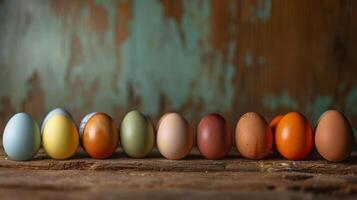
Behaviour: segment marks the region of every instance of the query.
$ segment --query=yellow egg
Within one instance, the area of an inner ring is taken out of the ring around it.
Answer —
[[[68,159],[76,153],[79,143],[79,138],[77,129],[73,121],[67,117],[63,115],[58,114],[51,117],[44,125],[43,133],[42,138],[43,146],[47,154],[51,157],[55,159]]]

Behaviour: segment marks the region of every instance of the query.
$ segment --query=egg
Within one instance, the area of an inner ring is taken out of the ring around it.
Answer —
[[[276,152],[275,142],[274,141],[276,128],[278,124],[283,117],[285,115],[280,115],[280,114],[276,116],[271,120],[271,121],[269,125],[272,131],[273,135],[273,140],[272,151],[275,152]]]
[[[40,147],[41,139],[40,130],[38,124],[33,120],[31,116],[25,113],[17,113],[8,121],[5,127],[3,134],[3,144],[4,150],[8,157],[13,160],[20,161],[30,160],[35,156],[38,151]]]
[[[83,148],[91,157],[99,159],[104,159],[110,157],[115,151],[117,147],[119,138],[119,134],[118,130],[113,121],[111,117],[104,113],[98,112],[94,112],[86,115],[81,121],[79,130],[80,138]]]
[[[281,155],[287,159],[292,160],[301,160],[307,157],[311,152],[313,145],[313,140],[312,129],[307,119],[301,114],[297,112],[290,112],[283,117],[279,122],[276,129],[275,134],[275,144],[278,151]]]
[[[46,152],[51,158],[58,159],[67,159],[71,157],[76,153],[79,143],[79,136],[77,128],[75,124],[70,116],[66,110],[60,109],[55,109],[48,114],[45,118],[43,122],[42,141],[43,147]]]
[[[283,115],[278,115],[274,117],[271,121],[269,125],[272,130],[272,131],[274,135],[277,126],[280,121],[283,117]]]
[[[197,146],[200,152],[205,158],[210,159],[218,159],[222,158],[227,155],[231,149],[232,145],[232,134],[228,124],[222,116],[218,114],[209,114],[202,118],[198,125],[197,132]]]
[[[194,137],[192,129],[188,123],[180,114],[176,113],[167,113],[159,120],[159,124],[157,132],[157,146],[159,151],[164,157],[168,159],[175,160],[181,159],[187,156],[190,152],[193,146]]]
[[[154,145],[155,139],[154,128],[152,123],[148,119],[145,115],[138,111],[134,110],[126,114],[121,124],[120,131],[120,138],[122,147],[125,153],[130,156],[136,158],[142,158],[148,155],[152,150]]]
[[[245,157],[251,159],[262,159],[268,155],[272,148],[272,142],[273,138],[271,129],[266,121],[260,114],[253,112],[248,112],[241,117],[238,122],[236,128],[235,137],[236,135],[236,145],[239,152]]]
[[[345,116],[341,113],[335,110],[329,110],[322,114],[319,120],[315,130],[315,140],[316,148],[320,155],[324,158],[329,161],[337,162],[342,161],[349,157],[353,149],[354,143],[354,136],[352,128],[349,122]]]
[[[41,127],[41,135],[43,132],[44,126],[51,117],[55,115],[59,115],[57,114],[63,115],[67,117],[73,121],[73,118],[71,114],[66,110],[62,108],[56,108],[54,109],[47,114],[42,122]]]

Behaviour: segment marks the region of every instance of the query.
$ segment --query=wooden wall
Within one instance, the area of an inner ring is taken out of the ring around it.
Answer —
[[[352,122],[356,133],[357,127],[357,0],[247,0],[231,1],[213,0],[209,1],[135,0],[108,1],[78,0],[41,1],[1,0],[0,5],[0,123],[1,129],[12,114],[22,111],[29,112],[39,123],[46,112],[58,106],[64,107],[74,114],[77,121],[85,114],[92,111],[103,111],[113,116],[118,123],[129,109],[139,109],[156,120],[166,111],[179,111],[195,125],[202,116],[210,112],[221,112],[234,125],[239,116],[248,111],[259,111],[269,120],[276,114],[292,111],[301,111],[314,123],[323,111],[334,108],[343,111]]]

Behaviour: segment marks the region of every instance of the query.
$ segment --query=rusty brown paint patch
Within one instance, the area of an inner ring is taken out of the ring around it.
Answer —
[[[0,108],[0,128],[1,132],[0,133],[0,137],[2,137],[3,131],[2,131],[5,127],[6,124],[9,119],[16,111],[15,107],[12,105],[10,97],[5,96],[0,99],[1,110]]]
[[[127,110],[137,110],[142,111],[143,109],[143,104],[141,98],[136,94],[135,87],[134,83],[131,80],[128,84],[127,93],[128,91],[128,103]]]
[[[164,17],[168,18],[172,18],[176,23],[177,27],[182,43],[184,44],[186,43],[185,38],[185,37],[182,26],[182,20],[183,10],[182,1],[180,0],[161,0],[161,3],[163,7],[164,13]]]
[[[104,7],[102,6],[97,4],[92,0],[90,1],[86,1],[88,2],[89,12],[89,20],[90,26],[92,29],[94,31],[98,33],[106,32],[108,30],[109,22],[107,13]]]
[[[226,66],[228,63],[229,48],[232,44],[239,48],[240,43],[238,42],[239,34],[239,20],[241,16],[240,9],[239,11],[240,2],[236,1],[226,0],[222,1],[218,0],[211,0],[211,14],[210,18],[211,30],[210,37],[209,39],[214,51],[213,55],[209,59],[209,63],[212,63],[212,58],[217,57],[217,55],[222,55],[222,67]],[[226,115],[228,121],[235,121],[239,114],[240,96],[245,95],[240,92],[240,81],[242,76],[241,65],[238,65],[238,59],[239,51],[235,50],[233,53],[233,58],[231,62],[234,66],[235,70],[235,74],[233,78],[232,83],[234,90],[234,95],[231,112],[221,114]],[[224,76],[220,77],[220,82],[223,83]],[[221,89],[224,90],[224,85],[220,85]]]
[[[236,13],[232,10],[236,5],[236,1],[226,0],[223,1],[219,0],[211,0],[211,15],[210,19],[211,27],[211,35],[210,40],[213,48],[217,51],[223,55],[223,63],[227,63],[228,49],[231,41],[235,39],[236,33],[235,27],[236,19]]]
[[[56,16],[65,17],[70,16],[70,19],[67,19],[63,20],[65,32],[67,28],[70,23],[74,25],[72,26],[77,26],[79,23],[79,21],[81,13],[80,11],[82,10],[83,6],[83,1],[60,0],[59,0],[57,1],[51,1],[50,4],[50,9],[53,13]]]
[[[44,111],[45,111],[44,106],[44,93],[41,87],[41,83],[40,78],[37,71],[35,71],[30,77],[27,81],[28,89],[28,91],[25,98],[22,103],[22,108],[24,112],[28,113],[38,121],[42,119]]]
[[[122,2],[119,2],[116,9],[116,15],[115,22],[116,20],[115,27],[115,40],[118,47],[121,47],[124,42],[125,42],[129,35],[129,29],[130,21],[132,17],[132,13],[131,8],[132,4],[131,1],[126,1]]]
[[[116,49],[115,47],[116,53],[116,66],[115,71],[113,74],[114,78],[113,78],[111,83],[112,87],[115,91],[118,91],[117,80],[118,82],[117,77],[119,77],[119,74],[122,67],[121,64],[121,54],[120,52],[124,43],[128,38],[129,37],[130,23],[132,16],[132,1],[120,1],[117,6],[116,8],[115,25],[115,39]]]
[[[98,92],[100,83],[100,79],[99,78],[95,78],[93,82],[91,83],[90,87],[86,90],[82,90],[81,94],[79,94],[79,96],[84,97],[84,101],[82,109],[84,109],[88,108],[93,107],[93,102],[94,98],[93,98],[96,94]],[[103,103],[105,103],[104,101]]]
[[[65,17],[69,17],[68,20],[64,20],[65,26],[67,28],[69,21],[75,28],[80,19],[84,8],[88,8],[89,12],[88,23],[93,31],[100,33],[108,30],[109,25],[109,21],[108,16],[104,7],[96,3],[92,0],[85,1],[77,0],[79,1],[63,0],[59,0],[55,1],[51,1],[50,6],[53,13],[57,16]]]
[[[71,38],[71,46],[70,50],[71,52],[69,57],[68,66],[66,70],[66,80],[70,80],[70,76],[72,72],[74,67],[79,64],[84,60],[82,52],[82,46],[80,40],[80,39],[76,33],[74,32],[73,31]]]

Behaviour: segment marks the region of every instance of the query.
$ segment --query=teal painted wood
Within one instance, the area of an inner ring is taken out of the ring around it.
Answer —
[[[234,125],[240,115],[248,111],[259,111],[269,119],[277,114],[297,110],[307,115],[314,123],[323,111],[332,108],[343,110],[357,129],[357,81],[355,77],[357,70],[357,63],[353,56],[357,52],[356,27],[357,6],[349,1],[272,1],[172,1],[168,0],[126,1],[14,1],[0,2],[0,111],[1,127],[14,112],[27,111],[39,121],[47,111],[55,107],[65,107],[78,118],[93,110],[105,112],[111,115],[119,122],[128,110],[136,108],[156,119],[163,113],[169,111],[179,111],[194,124],[205,114],[211,112],[221,112]]]

